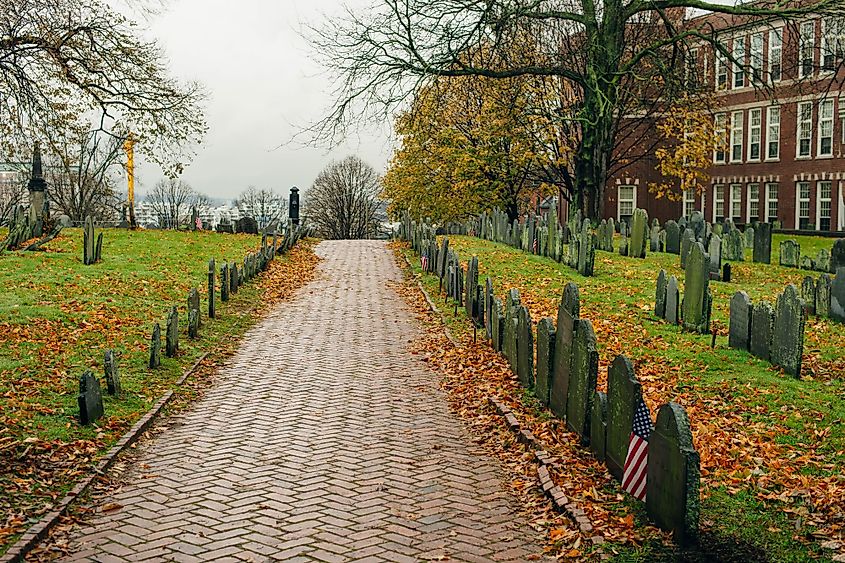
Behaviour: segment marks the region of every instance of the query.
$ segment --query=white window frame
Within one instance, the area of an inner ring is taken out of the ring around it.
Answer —
[[[768,69],[770,82],[773,83],[781,80],[783,76],[782,54],[783,52],[783,28],[777,28],[771,30],[769,34],[768,57]]]
[[[798,72],[799,79],[801,78],[812,75],[814,70],[814,56],[815,46],[816,24],[815,20],[809,20],[801,23],[799,27]]]
[[[731,128],[730,145],[730,163],[742,162],[743,156],[744,119],[744,111],[741,110],[732,112],[731,117],[730,130]],[[734,156],[738,154],[738,158]]]
[[[712,222],[715,223],[720,218],[724,219],[724,191],[725,185],[721,184],[716,184],[713,188],[713,203]],[[721,197],[718,195],[721,189]],[[721,214],[718,213],[721,208]]]
[[[763,77],[763,59],[764,37],[762,32],[750,34],[750,45],[749,62],[751,73],[751,83],[754,84],[759,83]]]
[[[698,69],[698,48],[691,48],[688,53],[688,58],[685,67],[685,82],[688,88],[696,88],[699,86],[697,73]]]
[[[817,143],[817,157],[833,157],[833,140],[834,118],[834,103],[832,98],[825,98],[820,101],[818,106]],[[822,146],[825,139],[829,140],[829,148],[824,152]]]
[[[695,210],[695,188],[688,188],[683,191],[683,209],[685,217],[689,218]]]
[[[762,108],[753,108],[748,110],[748,148],[747,161],[760,161],[762,158],[762,151],[763,147],[762,138]],[[756,157],[752,155],[752,148],[756,145],[757,149],[757,153]],[[756,126],[755,124],[756,117]]]
[[[839,18],[831,16],[822,19],[822,40],[820,58],[820,66],[824,72],[832,72],[836,70],[838,60],[841,61],[845,56],[845,18]]]
[[[727,113],[721,112],[714,115],[714,130],[717,141],[717,145],[714,150],[714,163],[723,164],[727,162],[728,150],[728,134]],[[718,143],[722,144],[721,151],[723,155],[721,159],[717,156],[720,152]]]
[[[827,219],[831,220],[827,230],[832,230],[832,215],[833,203],[832,199],[833,189],[833,182],[830,180],[825,180],[816,182],[816,230],[821,232],[822,208],[822,203],[828,203],[827,215]],[[826,185],[829,191],[826,197],[822,197],[823,188]]]
[[[746,189],[747,193],[746,202],[746,223],[751,223],[755,216],[759,222],[760,218],[760,196],[761,194],[760,189],[761,185],[758,183],[748,183]],[[754,215],[752,208],[752,204],[757,204],[757,213]],[[755,198],[753,195],[753,189],[756,188],[757,193]]]
[[[728,73],[727,56],[718,48],[720,47],[726,49],[726,47],[720,42],[718,46],[714,46],[714,90],[729,90],[731,82],[729,79]]]
[[[734,62],[733,73],[731,81],[733,88],[736,89],[745,87],[745,64],[746,50],[745,41],[746,35],[734,37],[731,54],[734,61],[739,61],[739,63]]]
[[[765,205],[765,222],[770,224],[773,220],[777,220],[779,210],[778,206],[779,198],[779,184],[775,182],[765,183],[766,196]],[[775,212],[773,216],[771,212],[772,209],[770,204],[775,203]]]
[[[796,203],[795,208],[795,229],[800,231],[801,225],[801,219],[806,219],[809,224],[810,213],[811,191],[811,183],[808,181],[800,181],[796,183],[796,192],[795,199]],[[802,216],[801,209],[802,203],[806,203],[806,217]],[[807,190],[807,198],[802,197],[801,192],[805,186]]]
[[[806,159],[812,157],[812,140],[813,124],[812,109],[813,103],[809,101],[797,103],[796,120],[796,159]],[[802,140],[807,140],[807,145],[806,154],[802,154],[802,148],[801,144]]]
[[[631,214],[626,214],[625,217],[629,217],[633,215],[633,210],[637,208],[637,187],[634,185],[628,184],[618,185],[617,192],[617,220],[621,222],[623,215],[621,212],[621,207],[623,202],[622,193],[622,189],[630,188],[632,192],[632,198],[623,200],[627,203],[629,201],[632,203]]]
[[[730,184],[729,189],[729,202],[728,217],[735,222],[742,222],[737,220],[742,218],[742,184]]]
[[[766,150],[766,155],[765,160],[770,161],[779,160],[780,154],[780,106],[772,106],[768,108],[767,115]],[[771,152],[772,145],[776,148],[776,154],[772,157]]]

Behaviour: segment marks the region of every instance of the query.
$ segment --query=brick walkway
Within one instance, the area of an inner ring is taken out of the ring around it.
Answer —
[[[462,423],[450,412],[435,375],[405,349],[417,329],[399,296],[386,283],[401,276],[383,242],[323,242],[316,251],[323,257],[318,278],[300,291],[295,301],[280,306],[249,333],[237,355],[221,370],[217,384],[196,405],[145,446],[133,468],[123,476],[124,485],[103,503],[118,503],[122,509],[96,515],[77,531],[72,541],[75,560],[100,561],[150,560],[167,561],[225,560],[270,561],[522,561],[538,551],[536,534],[514,512],[514,501],[505,490],[498,465],[473,443]]]

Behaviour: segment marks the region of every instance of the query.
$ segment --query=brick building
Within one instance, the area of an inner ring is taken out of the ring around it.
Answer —
[[[708,45],[691,48],[686,78],[714,93],[713,126],[722,142],[714,152],[709,184],[702,193],[685,192],[680,202],[654,198],[647,185],[664,181],[656,170],[657,160],[652,154],[630,165],[610,178],[605,194],[605,216],[624,220],[638,206],[663,222],[700,210],[711,223],[729,218],[739,224],[756,221],[777,222],[786,230],[845,231],[845,103],[843,57],[845,50],[845,21],[815,16],[796,22],[771,21],[749,24],[734,16],[710,14],[688,19],[690,25],[711,24],[719,33],[721,44],[742,67]]]

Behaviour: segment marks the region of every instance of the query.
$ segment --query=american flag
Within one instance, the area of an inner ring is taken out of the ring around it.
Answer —
[[[422,255],[421,258],[421,267],[424,272],[427,271],[428,262],[428,258],[426,255]]]
[[[623,489],[644,502],[646,495],[646,486],[648,451],[648,440],[653,427],[649,410],[641,397],[635,409],[632,432],[630,436],[629,447],[624,466],[623,481]]]
[[[202,221],[200,217],[198,216],[197,216],[195,221],[196,229],[198,230],[202,230]]]
[[[538,244],[538,239],[535,237],[533,241],[532,246],[533,251],[536,255],[537,252]]]

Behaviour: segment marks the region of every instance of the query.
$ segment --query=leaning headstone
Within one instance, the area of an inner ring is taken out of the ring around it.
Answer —
[[[772,230],[771,224],[767,223],[759,223],[755,229],[755,236],[753,252],[753,261],[756,263],[761,263],[770,264],[771,252]]]
[[[618,355],[608,369],[607,393],[608,409],[607,419],[606,464],[611,474],[619,481],[623,479],[624,466],[632,430],[635,409],[642,397],[641,385],[636,378],[633,365],[625,355]]]
[[[815,281],[812,276],[805,276],[802,281],[801,290],[801,295],[805,305],[805,310],[808,315],[816,315],[816,294],[817,294]]]
[[[845,238],[840,238],[835,241],[830,252],[830,272],[836,274],[839,268],[845,267]]]
[[[103,416],[104,410],[100,385],[97,379],[91,371],[87,371],[81,376],[79,388],[78,403],[80,411],[80,420],[81,424],[86,425],[91,424]]]
[[[683,327],[687,330],[707,334],[710,330],[710,319],[712,304],[712,297],[710,292],[708,271],[709,265],[709,259],[701,243],[697,242],[692,245],[687,262],[682,310]]]
[[[684,231],[682,236],[680,256],[681,264],[681,268],[685,269],[686,267],[688,256],[690,252],[695,241],[694,233],[690,228]]]
[[[590,447],[598,461],[605,461],[606,457],[606,447],[607,427],[608,405],[607,394],[597,391],[594,395],[592,405],[590,420]]]
[[[682,546],[697,542],[700,510],[699,501],[700,477],[700,458],[693,445],[689,420],[685,411],[680,405],[671,402],[660,407],[655,426],[649,438],[646,495],[646,510],[651,519],[660,529],[673,532],[674,541]]]
[[[567,402],[569,391],[571,372],[571,361],[576,328],[576,323],[580,313],[580,300],[577,286],[570,281],[565,287],[558,310],[554,357],[554,367],[550,395],[550,410],[560,418],[566,418]]]
[[[677,325],[679,321],[680,301],[680,296],[677,278],[673,274],[667,283],[666,296],[665,317],[666,321],[673,325]]]
[[[778,298],[775,308],[775,318],[772,342],[770,353],[772,363],[783,368],[786,373],[799,379],[801,373],[805,316],[803,300],[799,296],[797,288],[791,283]]]
[[[114,396],[118,396],[122,394],[122,387],[120,381],[119,367],[116,355],[113,350],[107,350],[104,355],[104,372],[108,393]]]
[[[149,368],[154,369],[160,366],[161,329],[159,324],[155,323],[151,336],[150,355],[148,364]]]
[[[750,352],[755,356],[766,361],[770,361],[770,351],[772,340],[772,334],[775,314],[772,306],[767,302],[763,301],[752,306],[752,316],[750,340]]]
[[[535,395],[542,405],[548,406],[549,400],[551,378],[553,374],[554,366],[555,329],[553,320],[549,318],[544,318],[539,321],[537,325],[537,365],[534,392]]]
[[[588,443],[590,438],[590,419],[593,396],[596,390],[598,367],[598,357],[596,337],[590,321],[585,319],[578,319],[575,334],[575,341],[572,350],[571,375],[570,379],[566,413],[567,426],[579,435],[582,443]]]
[[[665,252],[673,254],[680,254],[681,235],[679,226],[675,221],[671,220],[665,224],[666,238],[666,243]]]
[[[216,315],[215,302],[215,280],[216,270],[215,261],[213,258],[209,260],[208,267],[208,315],[210,319],[214,319]]]
[[[816,315],[822,318],[826,318],[830,317],[831,294],[832,279],[829,274],[822,274],[818,280],[816,290]]]
[[[518,311],[517,359],[517,374],[520,381],[524,387],[529,389],[534,386],[534,353],[533,330],[532,322],[527,307],[521,305]]]
[[[633,211],[631,234],[628,255],[635,258],[645,258],[647,246],[649,238],[648,227],[648,213],[643,209],[638,208]]]
[[[667,283],[667,278],[665,270],[661,269],[658,276],[657,280],[655,300],[655,315],[660,318],[665,318],[666,314]]]
[[[729,325],[729,347],[749,351],[750,345],[752,321],[751,312],[751,301],[748,295],[745,291],[738,291],[733,296],[730,302]]]
[[[172,306],[167,318],[166,333],[165,353],[167,357],[175,357],[178,351],[178,336],[179,332],[178,321],[178,314],[176,306]]]
[[[831,285],[830,318],[839,322],[845,323],[845,266],[837,269],[835,277]]]
[[[779,263],[781,266],[798,268],[800,263],[800,245],[795,241],[791,239],[780,242],[779,251]]]

